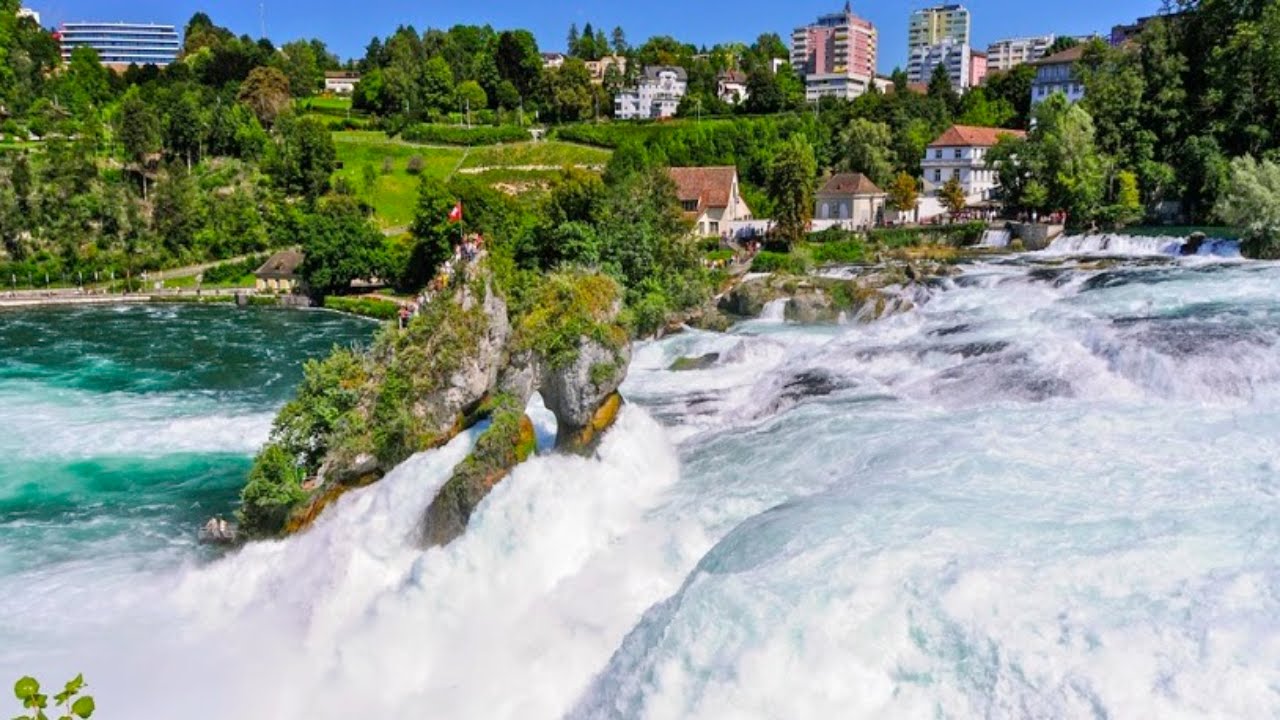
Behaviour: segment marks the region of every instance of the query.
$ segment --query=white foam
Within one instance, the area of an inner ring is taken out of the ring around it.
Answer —
[[[221,562],[185,573],[176,583],[161,576],[148,579],[150,591],[116,600],[75,592],[76,609],[61,607],[45,619],[66,621],[65,633],[55,630],[57,653],[0,657],[4,671],[41,671],[74,657],[96,688],[100,706],[121,717],[148,717],[168,703],[181,703],[185,717],[342,718],[356,716],[416,716],[424,706],[440,717],[553,717],[565,713],[647,606],[674,590],[708,542],[699,536],[685,546],[666,521],[647,514],[678,475],[678,464],[663,431],[638,408],[627,407],[601,447],[598,459],[543,455],[521,466],[478,507],[467,533],[450,546],[423,551],[416,546],[417,523],[434,493],[470,447],[470,438],[460,438],[442,450],[413,458],[378,484],[346,495],[306,533],[284,541],[254,544]],[[112,617],[112,627],[86,636],[77,632],[77,616]]]

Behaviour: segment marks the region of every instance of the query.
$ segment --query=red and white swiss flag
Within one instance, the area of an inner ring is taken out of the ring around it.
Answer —
[[[448,216],[448,222],[461,222],[463,218],[463,205],[461,201],[459,201],[450,212]]]

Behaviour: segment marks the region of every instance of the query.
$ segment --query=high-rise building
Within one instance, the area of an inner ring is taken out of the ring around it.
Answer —
[[[173,25],[88,22],[62,23],[56,35],[60,42],[62,59],[66,62],[77,47],[89,47],[96,51],[102,64],[117,67],[126,67],[131,64],[166,66],[175,61],[181,49],[181,40]]]
[[[949,39],[953,44],[967,46],[971,44],[971,19],[969,11],[961,4],[933,6],[915,11],[910,15],[908,42],[908,52],[939,44]]]
[[[1056,36],[1051,34],[1046,36],[1003,39],[990,44],[987,51],[988,57],[988,68],[990,72],[1006,72],[1019,65],[1039,59],[1045,55],[1050,46],[1054,43]]]
[[[876,28],[868,21],[854,14],[847,2],[842,12],[820,16],[814,24],[800,27],[793,32],[791,62],[795,72],[805,80],[806,98],[810,103],[826,96],[850,99],[860,96],[870,88],[876,75],[878,48],[878,34]]]
[[[971,86],[973,79],[971,69],[974,54],[968,45],[957,43],[949,38],[937,43],[913,49],[909,55],[907,72],[909,83],[929,83],[938,66],[945,67],[953,88],[958,92],[962,92]]]

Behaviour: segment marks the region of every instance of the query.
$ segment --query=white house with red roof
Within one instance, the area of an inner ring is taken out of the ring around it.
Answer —
[[[1002,137],[1025,137],[1025,131],[1007,129],[954,125],[927,146],[922,165],[925,195],[936,195],[939,189],[952,178],[958,179],[970,203],[978,203],[991,199],[994,192],[999,186],[999,178],[995,170],[987,167],[986,160],[988,153]]]
[[[721,167],[675,167],[669,169],[669,174],[676,187],[677,195],[686,218],[694,221],[694,231],[697,235],[705,237],[719,236],[731,230],[731,224],[752,220],[751,211],[740,192],[738,175],[735,166]]]

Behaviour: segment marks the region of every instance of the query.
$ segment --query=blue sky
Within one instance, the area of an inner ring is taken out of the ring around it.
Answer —
[[[266,0],[267,34],[277,42],[303,37],[320,37],[342,57],[361,56],[371,37],[388,35],[399,23],[412,24],[419,30],[460,24],[490,24],[499,29],[517,27],[533,30],[543,50],[562,50],[570,22],[589,23],[609,29],[620,24],[634,43],[656,34],[667,34],[698,45],[737,40],[751,41],[762,32],[776,31],[785,38],[793,27],[809,22],[819,14],[839,9],[845,0],[743,0],[739,2],[708,2],[704,0],[644,0],[637,2],[609,2],[577,0],[365,0]],[[1074,35],[1109,31],[1111,25],[1158,11],[1160,0],[1075,0],[1053,3],[1030,0],[970,0],[964,3],[973,13],[974,45],[980,47],[1003,37],[1054,32]],[[46,26],[71,20],[148,21],[182,24],[197,10],[204,10],[217,22],[238,32],[259,35],[259,0],[23,0],[42,14]],[[880,31],[880,69],[884,73],[905,62],[906,24],[910,10],[935,3],[918,0],[866,0],[853,3],[854,11],[871,20]]]

